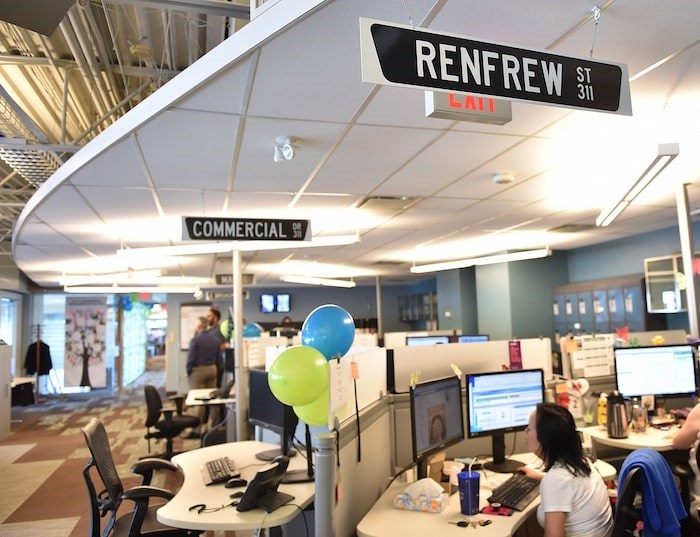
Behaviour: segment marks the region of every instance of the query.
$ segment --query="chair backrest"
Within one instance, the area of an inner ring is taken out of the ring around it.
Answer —
[[[623,537],[632,535],[637,523],[642,518],[641,511],[638,507],[635,507],[635,499],[641,491],[641,474],[642,470],[639,468],[632,468],[626,476],[624,483],[618,486],[618,493],[615,505],[615,515],[613,529],[610,537]]]
[[[670,466],[661,454],[652,449],[644,448],[635,450],[627,456],[620,469],[620,483],[612,537],[618,537],[630,534],[628,530],[633,529],[638,520],[643,520],[646,531],[650,534],[656,534],[662,529],[670,535],[680,535],[681,521],[687,518],[687,513]],[[639,494],[640,501],[634,499]]]
[[[83,475],[87,486],[91,504],[91,537],[100,537],[100,519],[109,512],[109,518],[104,531],[104,536],[109,533],[116,519],[116,514],[121,502],[124,489],[115,466],[107,434],[103,424],[96,418],[92,418],[90,422],[81,429],[92,458],[83,469]],[[105,488],[106,498],[102,493],[98,493],[91,476],[91,470],[94,466]]]
[[[151,385],[144,385],[144,391],[147,408],[146,427],[150,428],[155,426],[161,416],[162,404],[162,400],[156,388]]]

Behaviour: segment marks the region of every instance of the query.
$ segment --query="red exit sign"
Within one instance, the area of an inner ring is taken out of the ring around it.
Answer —
[[[475,122],[499,125],[503,125],[512,120],[511,102],[491,97],[469,94],[448,93],[425,91],[426,117]]]

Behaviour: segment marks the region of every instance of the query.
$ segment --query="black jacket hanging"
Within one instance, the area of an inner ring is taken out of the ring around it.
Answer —
[[[31,343],[27,351],[24,364],[27,375],[34,375],[37,371],[37,343],[39,346],[39,375],[47,375],[52,368],[52,362],[49,345],[48,345],[42,341]]]

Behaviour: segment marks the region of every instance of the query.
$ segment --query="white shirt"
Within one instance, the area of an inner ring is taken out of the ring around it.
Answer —
[[[544,527],[544,512],[567,512],[565,523],[565,533],[567,537],[608,537],[612,530],[613,518],[607,488],[601,476],[591,464],[591,474],[587,476],[575,476],[560,463],[556,463],[545,475],[540,483],[540,493],[541,503],[538,508],[537,515],[539,524]]]

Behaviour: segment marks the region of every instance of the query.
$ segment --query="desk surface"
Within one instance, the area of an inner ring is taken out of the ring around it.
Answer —
[[[674,432],[677,426],[673,425],[672,429],[664,430],[652,427],[648,427],[644,433],[630,431],[627,438],[609,438],[606,429],[600,426],[592,426],[579,429],[590,437],[595,441],[608,446],[629,450],[633,450],[643,448],[649,448],[659,451],[668,451],[674,449],[670,435]]]
[[[357,537],[380,537],[388,535],[400,535],[404,537],[423,537],[427,535],[456,536],[465,537],[465,528],[448,523],[471,518],[460,513],[459,492],[450,495],[448,507],[442,513],[430,513],[393,509],[391,499],[406,488],[407,484],[394,482],[382,495],[357,526]],[[540,503],[538,496],[523,512],[514,512],[512,516],[473,515],[478,518],[493,520],[490,525],[477,528],[480,537],[501,537],[512,536],[521,525],[535,512]],[[485,475],[481,469],[480,509],[488,505],[486,499],[490,496],[492,488],[503,482],[511,474],[496,474],[487,470]],[[615,468],[603,461],[596,461],[595,465],[606,480],[616,475]],[[512,457],[530,465],[540,461],[532,454],[516,454]]]
[[[179,454],[172,458],[172,462],[182,469],[184,476],[184,482],[181,488],[171,500],[157,511],[157,519],[162,523],[179,528],[209,530],[246,530],[278,526],[288,523],[313,501],[315,488],[314,483],[290,484],[281,484],[279,490],[295,497],[290,503],[269,514],[258,508],[245,512],[239,512],[233,507],[228,507],[215,512],[199,514],[188,509],[194,504],[204,504],[208,507],[217,507],[231,502],[230,494],[244,488],[226,489],[223,484],[205,486],[200,471],[200,465],[209,460],[224,456],[232,458],[240,469],[242,477],[251,482],[257,470],[269,464],[255,459],[255,453],[279,447],[273,444],[254,441],[243,441],[214,445]],[[289,469],[306,469],[305,457],[298,455],[290,458]]]
[[[204,405],[227,404],[232,404],[236,401],[234,397],[224,398],[217,398],[209,399],[208,396],[215,388],[200,388],[198,389],[189,389],[185,402],[185,406],[199,406]]]

